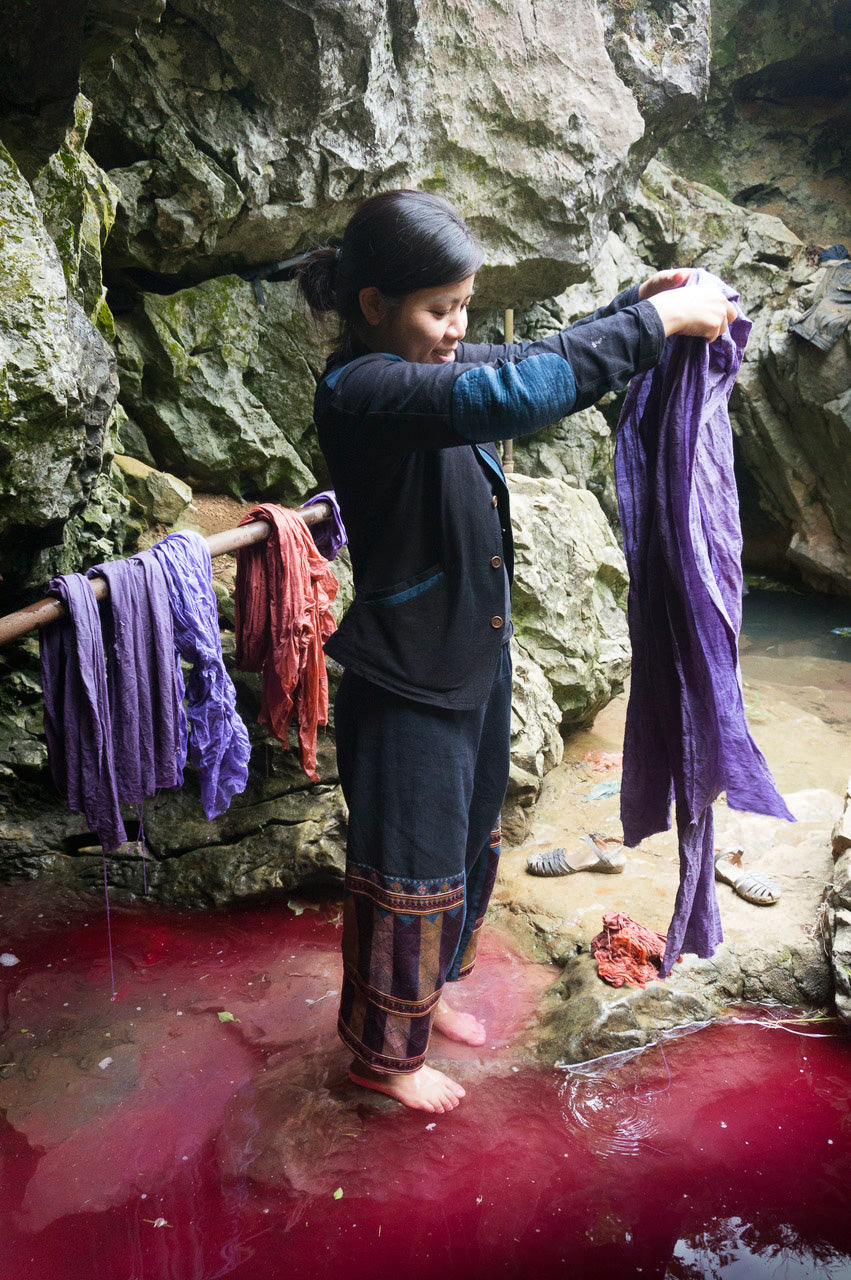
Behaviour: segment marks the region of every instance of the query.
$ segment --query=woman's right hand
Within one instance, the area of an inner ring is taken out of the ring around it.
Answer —
[[[664,326],[666,336],[677,334],[699,337],[712,341],[725,332],[736,317],[737,311],[735,305],[726,298],[717,287],[709,283],[701,283],[688,287],[678,287],[667,289],[648,299],[657,310]]]

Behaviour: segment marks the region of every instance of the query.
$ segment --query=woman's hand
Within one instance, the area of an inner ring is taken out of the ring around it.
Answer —
[[[659,271],[639,286],[639,299],[642,300],[650,298],[664,291],[680,287],[685,283],[694,272],[695,268],[682,268]]]
[[[681,288],[693,273],[693,269],[686,268],[657,272],[639,287],[639,298],[651,300],[663,323],[666,336],[677,334],[700,337],[712,341],[725,332],[737,315],[737,309],[713,283],[699,283],[687,289]]]

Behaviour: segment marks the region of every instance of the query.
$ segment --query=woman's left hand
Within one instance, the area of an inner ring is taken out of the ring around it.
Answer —
[[[680,268],[660,271],[656,273],[639,286],[639,300],[645,300],[664,291],[680,287],[685,284],[694,271],[694,268]]]

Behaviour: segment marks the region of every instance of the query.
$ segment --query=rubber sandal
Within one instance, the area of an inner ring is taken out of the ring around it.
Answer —
[[[774,905],[781,897],[781,890],[775,881],[761,873],[744,868],[741,862],[743,851],[739,846],[727,846],[715,855],[715,879],[732,887],[735,893],[749,903],[762,906]]]
[[[607,874],[618,874],[622,872],[626,863],[626,859],[622,852],[622,842],[612,837],[599,836],[595,833],[588,833],[583,837],[597,859],[593,864],[572,865],[569,856],[563,847],[530,856],[526,865],[527,873],[539,876],[561,876],[575,874],[584,871]],[[578,860],[581,855],[577,854],[572,856]]]

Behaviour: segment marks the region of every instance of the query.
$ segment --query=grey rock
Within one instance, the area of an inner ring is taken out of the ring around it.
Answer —
[[[425,0],[348,5],[338,1],[300,9],[254,0],[234,8],[223,0],[174,0],[158,25],[142,23],[138,39],[115,56],[113,74],[97,98],[91,150],[122,192],[122,209],[107,252],[114,267],[140,266],[191,281],[234,266],[275,260],[340,230],[359,200],[381,185],[420,186],[449,194],[486,246],[486,265],[478,281],[481,301],[519,303],[550,294],[581,277],[605,237],[612,212],[625,195],[635,146],[660,120],[661,137],[698,102],[704,87],[707,12],[702,0],[684,6],[685,22],[668,38],[659,24],[629,63],[651,56],[654,74],[631,74],[646,118],[613,66],[600,13],[576,0],[504,8],[448,9]]]
[[[605,1055],[634,1050],[656,1042],[664,1031],[710,1020],[719,1013],[720,1003],[699,994],[678,990],[669,983],[652,983],[645,989],[627,986],[614,988],[603,983],[597,975],[596,962],[587,954],[569,960],[561,978],[547,994],[542,1014],[539,1054],[550,1062],[578,1063]]]
[[[837,821],[831,834],[831,843],[834,854],[837,858],[851,848],[851,779],[849,779],[845,794],[842,814]]]
[[[828,0],[803,0],[792,8],[782,0],[712,0],[711,86],[705,109],[669,143],[665,157],[678,171],[712,186],[748,210],[778,215],[803,241],[826,245],[848,237],[847,211],[851,203],[851,155],[847,125],[847,70],[851,56],[851,40],[846,7]]]
[[[618,527],[618,506],[614,475],[614,436],[603,414],[594,407],[572,415],[549,427],[515,442],[515,470],[523,474],[539,478],[551,477],[561,480],[572,488],[586,489],[593,493],[613,528]]]
[[[646,0],[625,4],[612,0],[602,0],[600,7],[605,26],[607,47],[620,77],[632,90],[648,126],[643,137],[634,147],[636,162],[640,167],[666,142],[682,129],[699,109],[708,86],[710,54],[710,0],[663,0],[652,4]]]
[[[504,839],[512,844],[520,844],[528,831],[530,812],[539,797],[544,776],[562,760],[564,746],[560,731],[561,713],[552,695],[551,687],[541,668],[514,640],[512,644],[513,673],[510,774],[506,798],[502,812],[502,827]]]
[[[59,149],[52,155],[33,183],[33,190],[47,229],[59,251],[69,290],[109,341],[115,336],[102,278],[102,248],[114,221],[120,192],[86,152],[85,144],[91,122],[92,104],[82,95],[78,95],[75,104],[75,118]]]
[[[824,920],[824,934],[830,957],[834,984],[837,1014],[845,1021],[851,1022],[851,818],[851,781],[849,781],[841,815],[833,828],[831,842],[835,860],[832,883],[827,899],[827,909]]]
[[[123,41],[131,39],[141,19],[155,20],[165,7],[165,0],[65,0],[58,5],[46,0],[29,0],[6,8],[3,26],[3,56],[0,60],[0,133],[27,179],[31,181],[60,145],[68,129],[73,125],[81,72],[87,76],[93,89],[110,69],[112,56]]]
[[[122,455],[115,455],[114,465],[121,473],[128,492],[138,505],[149,523],[175,524],[192,501],[192,492],[188,485],[169,473],[161,472],[136,459]]]
[[[323,363],[319,340],[303,312],[296,308],[293,285],[266,285],[267,307],[259,307],[251,284],[234,276],[223,276],[167,296],[146,294],[139,308],[117,319],[122,404],[160,469],[171,472],[203,491],[258,494],[291,505],[317,484],[318,448],[312,428],[312,399],[317,368]]]
[[[518,647],[543,671],[560,711],[562,729],[586,725],[620,688],[630,668],[625,608],[627,581],[625,561],[596,498],[586,490],[573,489],[557,479],[535,479],[514,473],[509,479],[515,535],[516,560],[512,610]]]
[[[65,522],[84,507],[102,467],[107,426],[118,391],[114,358],[109,347],[76,302],[69,297],[59,254],[44,228],[33,194],[8,152],[0,146],[0,294],[4,303],[0,320],[0,410],[3,424],[0,439],[0,491],[4,495],[0,515],[0,573],[19,583],[29,579],[38,545],[60,545]]]

